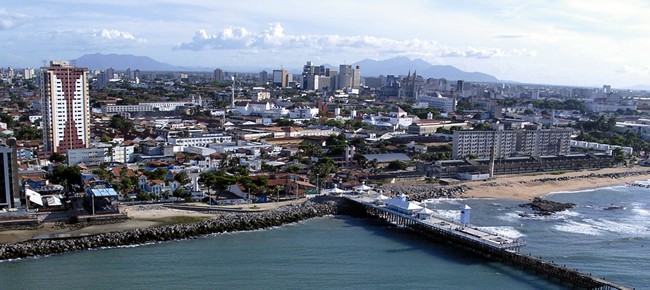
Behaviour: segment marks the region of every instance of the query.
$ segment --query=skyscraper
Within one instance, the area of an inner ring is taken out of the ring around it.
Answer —
[[[43,106],[43,129],[44,151],[51,153],[64,153],[69,149],[87,148],[89,141],[89,105],[88,82],[88,69],[71,66],[67,61],[52,61],[49,67],[42,67],[41,72],[41,98]]]
[[[337,89],[349,88],[352,89],[358,89],[360,85],[360,67],[358,66],[354,67],[354,68],[350,65],[343,65],[343,64],[339,66],[338,79]]]
[[[17,164],[17,156],[15,139],[6,140],[8,145],[0,144],[0,208],[14,208],[14,197],[19,194],[19,188],[17,174],[18,167]]]
[[[220,82],[224,80],[223,77],[224,75],[222,70],[218,68],[216,68],[213,73],[213,77],[215,82]]]
[[[288,78],[288,71],[283,69],[279,70],[273,70],[273,81],[274,85],[275,85],[282,88],[286,88],[289,81]]]

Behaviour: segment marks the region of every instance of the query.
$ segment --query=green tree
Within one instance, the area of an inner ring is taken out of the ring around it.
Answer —
[[[175,197],[183,199],[187,199],[190,195],[185,188],[181,187],[177,187],[179,188],[175,189],[173,193],[171,194]]]
[[[190,182],[190,179],[186,171],[181,171],[174,176],[174,180],[181,184],[182,185],[186,184]]]
[[[326,143],[329,150],[328,153],[329,156],[338,156],[343,155],[344,151],[345,153],[345,148],[347,144],[347,140],[345,135],[342,131],[339,135],[332,134],[327,138]]]
[[[291,173],[298,173],[300,171],[300,167],[296,165],[290,165],[286,168],[286,172]]]
[[[63,155],[59,153],[52,153],[49,158],[49,161],[56,163],[62,163],[66,161],[66,157]]]
[[[114,115],[109,122],[108,126],[122,131],[128,131],[134,128],[134,126],[132,122],[126,119],[119,115]]]
[[[110,143],[112,141],[110,137],[108,135],[104,134],[101,137],[101,142],[104,143]]]
[[[276,119],[275,121],[278,127],[279,126],[293,126],[295,125],[295,121],[288,119]]]
[[[323,178],[329,174],[333,173],[337,173],[339,169],[336,164],[334,160],[328,157],[324,157],[324,158],[319,159],[319,161],[311,167],[310,172],[311,170],[311,174],[314,179],[319,178]]]
[[[42,137],[42,131],[35,127],[31,126],[21,126],[19,129],[14,132],[14,135],[16,139],[21,140],[34,140],[41,139]]]
[[[304,142],[300,143],[299,148],[303,151],[303,155],[305,156],[309,156],[318,157],[322,156],[323,154],[322,150],[319,145],[313,143],[307,142]]]
[[[152,171],[145,171],[143,172],[147,178],[147,179],[152,180],[164,180],[168,172],[167,170],[161,167],[159,167]]]
[[[49,175],[49,179],[52,183],[64,185],[68,190],[73,188],[73,184],[80,187],[82,186],[81,179],[81,172],[79,166],[72,166],[56,165],[52,171]]]
[[[93,170],[92,173],[97,175],[99,179],[104,180],[108,180],[109,178],[109,173],[107,170],[100,168]]]
[[[407,168],[408,167],[408,163],[397,160],[393,160],[395,161],[391,161],[388,165],[387,168],[394,170],[402,170]]]

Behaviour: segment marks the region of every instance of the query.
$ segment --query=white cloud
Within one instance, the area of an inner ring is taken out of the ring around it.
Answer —
[[[27,17],[23,14],[17,13],[12,13],[8,12],[4,9],[0,9],[0,30],[3,30],[11,28],[15,26],[16,26],[16,22],[22,19],[26,18]]]
[[[334,34],[324,35],[298,35],[286,34],[281,24],[273,22],[267,29],[258,33],[253,33],[245,28],[232,26],[224,29],[216,35],[210,34],[204,29],[197,31],[191,41],[178,45],[175,49],[191,50],[218,49],[294,49],[313,50],[329,52],[354,51],[352,52],[374,53],[411,56],[426,56],[433,57],[437,56],[450,57],[484,58],[522,56],[534,56],[536,52],[523,49],[504,50],[496,48],[477,48],[457,49],[443,46],[434,41],[414,39],[408,40],[398,40],[384,37],[368,36],[342,36]]]
[[[122,32],[117,30],[113,30],[103,29],[100,31],[95,31],[91,32],[91,33],[94,38],[98,38],[108,40],[136,40],[136,39],[131,33],[127,32]]]
[[[644,76],[650,75],[650,67],[631,66],[625,65],[615,70],[616,73],[625,74],[643,75]]]
[[[147,43],[146,39],[140,38],[136,38],[132,33],[128,32],[111,29],[100,29],[102,30],[97,30],[81,31],[76,33],[73,37],[81,38],[85,41],[89,43],[111,43],[125,45],[132,44]]]
[[[43,40],[50,44],[52,49],[62,48],[63,50],[72,48],[82,51],[108,49],[135,47],[143,45],[147,43],[146,39],[138,38],[131,33],[112,29],[94,29],[90,30],[62,30],[45,34]],[[70,43],[75,43],[75,46],[70,46]]]
[[[526,49],[516,49],[506,50],[490,48],[477,48],[469,47],[463,50],[454,49],[450,49],[444,50],[439,53],[439,56],[444,57],[453,57],[476,58],[492,58],[511,57],[534,56],[538,55],[536,51],[530,51]]]

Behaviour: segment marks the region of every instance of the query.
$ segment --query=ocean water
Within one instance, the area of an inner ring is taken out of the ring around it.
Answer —
[[[266,230],[214,235],[195,239],[123,248],[102,249],[0,263],[0,289],[309,289],[565,289],[565,285],[550,282],[539,276],[438,244],[404,230],[386,226],[375,221],[342,216],[320,218]],[[528,244],[522,251],[638,289],[650,289],[650,254],[648,250],[650,190],[636,187],[615,187],[582,192],[549,194],[548,199],[579,204],[577,208],[548,217],[521,217],[530,210],[518,206],[519,202],[498,199],[438,200],[426,204],[440,215],[453,219],[458,217],[458,209],[466,204],[472,207],[472,224],[513,237],[524,238]]]

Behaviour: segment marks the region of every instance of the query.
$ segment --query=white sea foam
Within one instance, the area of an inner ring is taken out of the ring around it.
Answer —
[[[520,214],[524,214],[524,211],[515,211],[513,212],[507,212],[502,215],[498,217],[498,219],[509,222],[514,222],[519,220],[523,217],[520,216]]]
[[[524,237],[525,235],[517,230],[513,227],[509,226],[501,226],[499,227],[477,227],[480,229],[506,237],[513,239],[516,239]]]
[[[568,220],[563,223],[553,226],[554,229],[560,231],[564,232],[581,234],[594,236],[598,236],[602,235],[602,231],[587,223],[578,222],[573,220]]]
[[[645,225],[633,222],[629,223],[614,221],[603,219],[585,219],[584,222],[588,223],[593,227],[604,232],[605,231],[616,233],[628,236],[644,236],[648,234],[648,229]]]
[[[460,220],[460,210],[435,210],[434,209],[435,215],[447,220],[458,221]]]
[[[423,201],[423,203],[428,204],[436,205],[437,204],[460,204],[460,202],[465,200],[467,199],[461,198],[437,198],[433,199],[428,199]]]
[[[650,216],[650,210],[645,209],[646,206],[644,204],[638,203],[632,203],[631,205],[632,207],[631,212],[635,213],[637,217],[645,217]]]
[[[580,190],[568,191],[556,191],[550,192],[547,194],[542,197],[546,197],[559,194],[574,193],[581,193],[592,192],[605,189],[615,190],[622,189],[629,187],[628,185],[616,185],[612,186],[602,187],[597,188]]]

